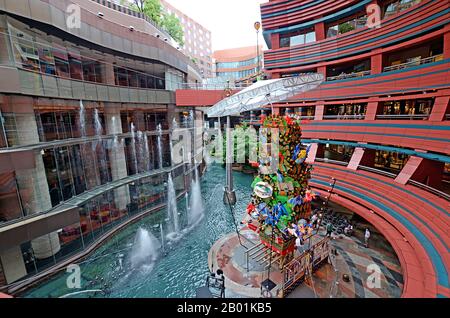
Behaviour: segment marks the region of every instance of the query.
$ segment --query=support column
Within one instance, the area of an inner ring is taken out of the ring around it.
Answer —
[[[444,167],[444,162],[435,161],[415,156],[411,156],[406,164],[396,178],[395,181],[402,184],[406,184],[410,179],[427,185],[436,189],[440,189],[442,185],[442,175]]]
[[[435,98],[435,100],[429,119],[429,121],[441,121],[445,119],[445,115],[450,112],[450,90],[445,90],[446,96],[439,96]]]
[[[315,162],[316,154],[317,156],[318,148],[319,144],[317,143],[312,143],[308,153],[308,155],[305,161],[307,163],[311,164]]]
[[[349,163],[347,166],[347,168],[353,170],[357,170],[360,163],[363,157],[364,153],[364,148],[359,147],[355,147],[355,148]]]
[[[326,38],[325,27],[325,23],[323,22],[319,22],[321,23],[316,23],[314,26],[316,41],[324,40]]]
[[[232,164],[234,143],[232,139],[231,120],[230,116],[227,116],[226,142],[226,186],[223,199],[225,204],[231,203],[233,206],[236,202],[236,195],[233,188]]]
[[[323,101],[319,101],[316,105],[315,110],[315,115],[314,120],[323,120],[324,110],[324,103]]]
[[[15,246],[7,250],[0,252],[0,287],[6,284],[10,284],[14,282],[27,275],[26,268],[23,259],[23,255],[20,246]]]
[[[447,24],[444,29],[445,30],[444,37],[444,42],[443,40],[444,46],[443,51],[444,59],[446,59],[450,58],[450,25]]]
[[[381,49],[376,49],[378,50],[374,50],[375,54],[371,56],[371,75],[375,74],[379,74],[382,73],[383,63]]]
[[[109,150],[109,156],[111,163],[111,169],[112,181],[127,177],[127,173],[126,158],[123,144],[115,140],[112,147]],[[122,134],[122,129],[120,117],[120,110],[109,110],[109,108],[105,108],[105,122],[106,134]],[[124,186],[114,189],[114,199],[116,207],[120,210],[126,210],[127,206],[130,202],[130,196],[128,186]]]
[[[381,109],[380,110],[381,104],[382,103],[374,99],[376,98],[370,97],[368,101],[367,108],[365,116],[365,120],[374,120],[376,119],[376,115],[380,113]]]
[[[271,40],[272,48],[273,50],[281,48],[280,47],[280,35],[277,33],[273,33],[275,34],[271,34]]]
[[[24,208],[24,212],[28,215],[49,210],[52,206],[43,159],[40,151],[35,151],[35,167],[28,169],[16,170],[16,177]],[[12,101],[15,106],[21,104],[22,107],[16,107],[21,112],[16,112],[16,129],[18,133],[17,141],[19,145],[39,144],[38,130],[33,107],[33,98],[23,97],[15,97]],[[53,232],[32,240],[31,243],[36,259],[44,259],[50,257],[58,252],[61,248],[57,232]]]

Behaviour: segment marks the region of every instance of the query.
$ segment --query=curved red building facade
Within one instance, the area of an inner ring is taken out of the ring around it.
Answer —
[[[314,165],[312,185],[319,190],[330,190],[330,176],[337,180],[332,199],[351,209],[367,219],[389,240],[399,257],[405,280],[403,297],[449,297],[448,273],[450,261],[448,250],[449,211],[448,190],[446,175],[450,157],[450,126],[448,120],[450,112],[450,78],[449,74],[450,46],[449,3],[445,1],[335,1],[298,1],[271,1],[261,5],[261,12],[264,36],[270,49],[264,54],[266,72],[276,78],[311,72],[323,73],[326,80],[320,88],[295,97],[285,103],[277,105],[276,113],[297,113],[305,119],[303,134],[306,142],[311,142],[313,151],[309,159]]]
[[[331,177],[337,180],[331,196],[332,200],[350,209],[366,219],[385,236],[396,252],[401,264],[404,280],[402,297],[450,297],[450,288],[448,278],[450,267],[449,247],[450,211],[449,181],[450,157],[450,77],[450,13],[448,1],[418,0],[365,0],[361,1],[347,0],[276,0],[261,4],[261,14],[264,37],[269,48],[264,54],[264,69],[269,78],[278,78],[311,72],[322,73],[327,80],[318,88],[274,105],[274,112],[281,114],[296,114],[302,118],[303,142],[312,144],[308,159],[314,166],[311,185],[323,194],[331,189]],[[223,98],[223,91],[198,92],[178,90],[176,94],[177,106],[208,106]]]

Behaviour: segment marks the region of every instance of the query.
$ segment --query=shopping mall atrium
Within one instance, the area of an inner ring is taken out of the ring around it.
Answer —
[[[155,1],[69,0],[0,0],[0,298],[401,298],[450,298],[450,4],[449,0],[258,0],[259,21],[247,25],[255,40],[243,48],[231,48],[214,53],[203,47],[215,34],[186,15],[177,13],[184,32],[184,47],[170,30],[137,5]]]

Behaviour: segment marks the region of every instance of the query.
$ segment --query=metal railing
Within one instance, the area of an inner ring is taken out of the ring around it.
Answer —
[[[329,119],[329,120],[333,119],[344,120],[348,119],[353,120],[362,120],[365,118],[365,114],[345,114],[343,115],[325,115],[324,114],[323,119]]]
[[[410,179],[407,183],[422,189],[440,197],[450,202],[450,195],[444,192],[424,184]],[[385,176],[394,179],[397,177],[397,174],[392,173],[382,170],[374,168],[361,165],[358,165],[358,169]],[[315,158],[315,161],[329,163],[343,166],[347,166],[349,164],[346,162],[332,160],[325,158]]]
[[[419,182],[409,179],[407,183],[415,186],[432,193],[448,201],[450,201],[450,195],[446,193],[429,186]]]
[[[346,162],[340,161],[328,159],[329,158],[315,158],[315,161],[321,162],[334,164],[344,166],[346,166],[350,163]]]
[[[341,74],[339,75],[328,77],[325,79],[328,81],[340,80],[345,79],[359,77],[370,75],[371,71],[370,70],[366,70],[366,71],[357,72]]]
[[[397,70],[408,68],[415,66],[431,63],[438,61],[443,59],[443,54],[433,56],[429,57],[418,60],[400,64],[388,66],[383,68],[383,72],[387,72]]]
[[[399,120],[403,119],[416,120],[426,120],[429,118],[429,114],[400,114],[396,115],[376,115],[376,119],[395,119]]]
[[[358,164],[358,169],[359,169],[374,173],[386,176],[390,178],[396,178],[397,176],[396,174],[392,173],[382,170],[370,167],[359,165]]]
[[[164,34],[167,38],[172,39],[172,38],[167,31],[160,27],[156,22],[151,19],[146,15],[144,13],[133,10],[125,6],[120,5],[108,0],[90,0],[108,8],[128,15],[138,18],[142,19],[149,23],[153,26],[159,31]]]
[[[198,90],[223,90],[228,89],[235,90],[239,90],[250,86],[253,83],[236,83],[238,84],[230,83],[182,83],[181,87],[183,88],[181,89]]]

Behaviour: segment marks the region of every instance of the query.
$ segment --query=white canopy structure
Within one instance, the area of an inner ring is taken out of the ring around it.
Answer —
[[[218,117],[236,115],[246,111],[250,111],[275,102],[283,101],[298,94],[311,90],[317,87],[323,82],[324,78],[323,74],[313,73],[292,77],[259,81],[237,93],[217,103],[206,111],[208,117]]]
[[[236,197],[233,189],[232,162],[233,155],[230,115],[238,115],[243,112],[254,110],[266,105],[283,101],[298,94],[311,90],[319,86],[323,82],[324,78],[323,74],[314,73],[310,73],[299,76],[277,79],[259,81],[237,93],[217,103],[206,111],[208,117],[227,117],[227,124],[226,165],[226,185],[224,189],[224,203],[236,204]]]

